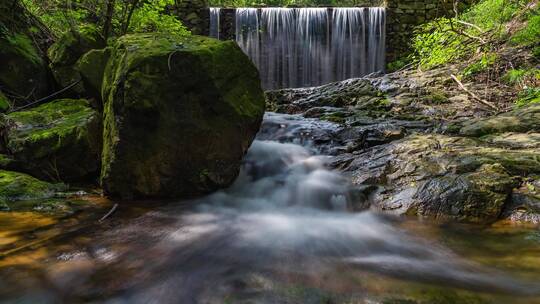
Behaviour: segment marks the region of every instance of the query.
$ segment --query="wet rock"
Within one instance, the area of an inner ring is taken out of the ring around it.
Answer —
[[[530,176],[523,180],[521,187],[514,189],[510,201],[506,206],[501,217],[516,222],[523,222],[535,224],[540,224],[540,176]]]
[[[333,166],[351,175],[352,182],[358,185],[372,185],[378,187],[373,191],[372,205],[379,209],[401,214],[413,214],[440,218],[482,222],[496,221],[509,200],[513,189],[520,183],[516,175],[540,172],[540,152],[536,149],[515,151],[490,146],[479,140],[435,134],[423,135],[418,134],[409,136],[397,141],[365,150],[341,155],[335,158]]]
[[[86,100],[63,99],[47,103],[37,107],[22,111],[12,113],[3,117],[3,134],[5,143],[2,148],[12,161],[12,165],[17,169],[39,178],[51,181],[94,181],[98,174],[100,166],[101,140],[101,115],[91,108]]]
[[[69,30],[64,34],[49,48],[48,53],[50,61],[50,67],[57,83],[63,88],[68,86],[81,79],[75,65],[81,56],[93,49],[100,49],[105,47],[106,43],[104,39],[96,28],[92,26],[84,26],[77,30]],[[72,90],[80,95],[84,95],[84,89],[81,83]],[[95,67],[98,72],[100,68],[97,64]]]
[[[18,201],[26,200],[45,199],[54,196],[56,192],[65,190],[66,187],[62,184],[53,184],[42,181],[26,174],[10,171],[0,170],[0,210],[9,210],[14,206],[9,206]]]
[[[360,78],[341,81],[316,87],[306,88],[284,89],[266,92],[266,97],[269,110],[281,113],[294,114],[303,112],[314,107],[321,107],[325,106],[332,107],[358,106],[363,108],[380,109],[385,109],[387,106],[385,96],[381,92],[371,85],[370,81]]]
[[[516,132],[520,133],[533,132],[540,132],[540,104],[531,104],[531,105],[499,115],[483,119],[470,121],[464,124],[459,133],[466,136],[477,136],[475,137],[491,134],[497,134],[509,132]]]
[[[104,115],[104,148],[101,180],[104,189],[108,195],[122,198],[143,197],[186,197],[204,194],[231,184],[238,174],[241,160],[258,130],[264,113],[264,97],[261,89],[257,70],[234,42],[223,42],[198,36],[182,38],[156,33],[129,35],[120,38],[112,52],[103,83]]]

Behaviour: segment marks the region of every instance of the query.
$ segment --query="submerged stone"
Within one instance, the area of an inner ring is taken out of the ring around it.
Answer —
[[[26,174],[12,171],[0,170],[0,209],[11,210],[12,208],[11,203],[18,201],[52,198],[56,192],[65,190],[65,185],[61,184],[53,184],[42,181]]]
[[[154,197],[187,197],[203,194],[230,185],[238,174],[241,160],[258,130],[264,113],[264,98],[256,68],[233,41],[224,42],[204,37],[180,37],[163,34],[146,34],[126,35],[117,41],[106,70],[103,85],[104,115],[104,143],[101,181],[105,192],[110,195],[123,198]]]
[[[23,111],[11,113],[4,118],[4,152],[12,156],[17,163],[20,170],[29,173],[33,176],[48,180],[76,181],[96,179],[100,166],[101,138],[101,116],[91,108],[86,100],[63,99],[47,103],[40,106]]]

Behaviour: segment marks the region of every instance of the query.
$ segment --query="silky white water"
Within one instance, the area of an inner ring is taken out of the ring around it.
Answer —
[[[385,9],[380,7],[371,8],[237,8],[235,12],[235,35],[237,43],[252,60],[260,71],[263,88],[270,89],[296,87],[307,87],[360,76],[384,70],[385,42]],[[211,35],[219,38],[219,9],[211,8]]]
[[[400,219],[381,215],[374,211],[350,212],[348,205],[355,199],[350,194],[354,188],[345,176],[326,167],[330,157],[324,153],[331,144],[313,140],[315,136],[335,131],[340,125],[300,116],[267,113],[260,131],[244,160],[240,176],[230,188],[192,201],[177,202],[156,208],[135,217],[129,216],[127,208],[119,210],[113,218],[81,232],[77,238],[67,238],[47,248],[48,258],[35,263],[0,268],[0,302],[15,303],[155,303],[166,304],[281,303],[286,304],[309,303],[389,303],[387,291],[396,281],[407,282],[408,289],[417,284],[439,286],[447,297],[454,294],[456,289],[472,292],[508,296],[498,301],[476,303],[515,303],[505,300],[512,297],[528,304],[539,294],[538,284],[519,281],[507,274],[470,262],[440,243],[412,233],[400,226]],[[466,303],[451,299],[435,303]],[[324,292],[332,292],[332,300],[328,299]],[[401,290],[404,299],[408,298],[407,290]]]

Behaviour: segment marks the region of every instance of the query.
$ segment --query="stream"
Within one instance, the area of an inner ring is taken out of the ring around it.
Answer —
[[[230,188],[193,201],[153,203],[137,202],[121,205],[113,215],[101,222],[96,221],[110,209],[110,202],[105,202],[96,216],[64,218],[45,224],[46,229],[38,235],[19,229],[16,222],[0,222],[0,246],[9,242],[9,238],[31,239],[51,237],[49,241],[31,246],[12,254],[0,257],[0,303],[332,303],[540,303],[540,231],[530,228],[500,224],[488,227],[460,224],[442,224],[411,218],[397,218],[371,211],[349,212],[350,201],[354,198],[354,190],[345,177],[326,167],[333,154],[332,142],[313,142],[315,132],[319,139],[339,126],[332,123],[290,115],[267,113],[261,131],[247,154],[239,177]],[[25,212],[28,222],[47,221],[44,216]]]

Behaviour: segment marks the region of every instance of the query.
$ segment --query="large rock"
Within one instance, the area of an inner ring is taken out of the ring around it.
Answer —
[[[119,38],[108,64],[103,85],[104,115],[104,146],[102,164],[102,185],[107,194],[121,198],[142,197],[185,197],[203,194],[232,184],[238,173],[241,160],[251,143],[261,123],[265,104],[257,70],[236,44],[231,41],[225,42],[197,36],[182,38],[153,33],[130,35]]]
[[[0,89],[14,96],[21,101],[26,99],[31,100],[40,98],[48,95],[50,88],[48,73],[48,69],[44,56],[36,42],[39,38],[39,30],[30,21],[32,20],[22,6],[16,1],[0,1]]]
[[[4,152],[12,157],[18,169],[42,179],[57,181],[96,181],[100,167],[101,141],[101,116],[89,106],[87,100],[61,99],[28,110],[11,113],[3,118]]]
[[[107,46],[107,48],[91,50],[83,55],[78,61],[76,65],[76,70],[80,73],[86,93],[97,101],[96,107],[101,109],[103,104],[101,98],[102,85],[103,81],[103,77],[111,52],[111,48]]]
[[[536,149],[522,149],[517,151],[491,146],[477,139],[432,134],[430,135],[412,135],[389,144],[378,146],[356,154],[345,154],[338,157],[334,165],[349,174],[356,185],[373,185],[365,195],[371,198],[372,205],[379,209],[400,214],[413,214],[441,218],[480,222],[488,222],[497,220],[511,198],[512,190],[519,185],[518,175],[540,173],[540,152]]]
[[[54,77],[57,83],[62,87],[66,87],[78,81],[81,77],[75,65],[80,58],[86,53],[93,49],[100,49],[106,47],[106,42],[100,33],[95,27],[89,26],[84,26],[77,30],[72,30],[68,31],[62,36],[49,48],[48,53],[50,61],[50,66]],[[82,84],[74,87],[74,91],[80,94],[85,93]],[[99,70],[99,65],[95,68]]]

